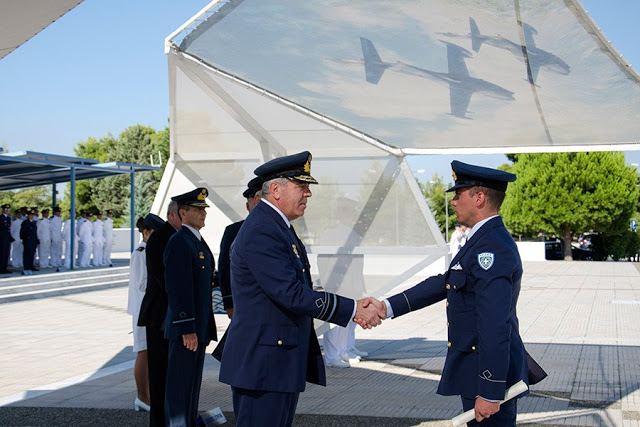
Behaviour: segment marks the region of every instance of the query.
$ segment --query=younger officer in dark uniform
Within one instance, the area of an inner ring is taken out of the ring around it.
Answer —
[[[12,272],[8,270],[8,265],[10,254],[10,248],[11,244],[14,240],[11,234],[11,227],[10,204],[5,204],[1,206],[2,208],[2,213],[0,216],[0,274],[8,274]]]
[[[168,365],[165,401],[165,417],[168,426],[195,426],[196,422],[205,350],[210,341],[217,339],[212,307],[212,288],[215,263],[212,253],[199,231],[205,224],[208,191],[203,187],[172,198],[178,205],[178,211],[183,226],[170,239],[164,254],[165,282],[168,298],[168,308],[165,324],[165,336],[169,341]]]
[[[513,399],[500,405],[498,401],[504,399],[506,389],[521,380],[529,384],[526,354],[519,330],[516,309],[523,271],[520,257],[515,242],[506,229],[498,212],[504,198],[508,183],[515,181],[516,176],[510,173],[453,161],[452,166],[455,185],[446,191],[456,191],[452,203],[460,223],[471,228],[467,242],[454,257],[446,273],[429,278],[404,292],[387,299],[387,317],[396,317],[422,308],[446,298],[448,325],[448,350],[438,391],[442,395],[461,395],[464,411],[475,408],[476,420],[468,424],[503,427],[516,425],[517,400]]]
[[[20,236],[23,242],[23,269],[26,271],[38,271],[38,269],[34,267],[34,261],[36,249],[38,244],[37,233],[37,225],[34,219],[36,211],[32,209],[27,211],[27,219],[23,221],[21,225]]]
[[[218,272],[218,278],[223,300],[223,305],[230,319],[233,315],[233,305],[231,285],[230,262],[230,254],[231,246],[235,239],[244,221],[242,220],[234,223],[226,227],[220,245],[220,250]],[[260,192],[263,182],[261,177],[255,177],[247,183],[247,188],[243,193],[243,197],[246,198],[246,208],[249,213],[261,199]]]

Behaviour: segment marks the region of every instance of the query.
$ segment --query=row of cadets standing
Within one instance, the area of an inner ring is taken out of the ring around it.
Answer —
[[[89,212],[82,212],[76,228],[78,239],[78,267],[87,267],[91,264],[94,266],[112,266],[111,256],[113,241],[113,210],[107,210],[107,220],[102,221],[102,211],[96,212],[96,220],[92,222],[92,214]]]
[[[32,214],[36,232],[37,263],[40,268],[57,267],[70,267],[70,218],[63,223],[60,208],[56,206],[53,210],[53,217],[49,217],[50,209],[46,208],[42,210],[42,218],[38,219],[36,208],[28,208],[24,207],[16,210],[14,220],[10,215],[10,204],[4,204],[0,217],[0,274],[9,274],[8,266],[11,259],[11,266],[17,268],[24,268],[24,251],[23,238],[21,234],[22,224],[27,220],[27,216]],[[100,212],[96,221],[91,224],[90,215],[83,215],[83,221],[76,224],[77,234],[83,233],[85,248],[89,248],[89,260],[93,249],[94,266],[111,266],[111,256],[113,241],[113,211],[109,210],[107,218],[103,223]],[[28,270],[35,268],[35,254],[26,256],[30,260],[32,256],[34,261]],[[64,241],[66,247],[64,262],[62,258]],[[80,224],[89,226],[79,231]],[[82,252],[82,256],[86,257],[87,253]],[[80,266],[89,266],[83,262]],[[75,246],[77,251],[77,239]]]

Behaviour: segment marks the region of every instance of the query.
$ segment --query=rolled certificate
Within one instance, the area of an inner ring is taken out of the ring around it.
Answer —
[[[527,385],[521,380],[506,390],[505,397],[501,403],[512,399],[524,392],[528,390]],[[451,419],[454,427],[460,427],[471,421],[475,419],[475,409],[471,409]]]

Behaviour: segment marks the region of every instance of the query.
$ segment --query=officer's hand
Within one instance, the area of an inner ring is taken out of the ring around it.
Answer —
[[[232,308],[227,308],[226,310],[227,314],[230,319],[233,317],[233,313],[234,309]]]
[[[187,349],[195,352],[196,351],[198,347],[198,343],[197,334],[195,333],[191,333],[189,334],[183,334],[182,336],[184,345]]]
[[[486,400],[481,397],[477,397],[475,404],[475,418],[477,422],[479,422],[486,418],[488,418],[499,411],[500,402],[490,402]]]

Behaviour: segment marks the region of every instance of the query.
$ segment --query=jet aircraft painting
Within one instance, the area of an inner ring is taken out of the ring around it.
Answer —
[[[560,58],[553,54],[537,47],[533,36],[538,34],[537,30],[531,26],[522,22],[530,71],[531,73],[527,80],[534,85],[541,67],[562,75],[568,75],[570,72],[570,66]],[[524,61],[524,51],[522,46],[500,35],[494,36],[482,35],[475,20],[469,17],[470,29],[470,34],[465,36],[451,33],[442,34],[451,37],[460,37],[471,38],[473,52],[474,51],[478,53],[483,43],[511,52],[519,60]]]
[[[473,56],[470,52],[463,48],[452,43],[444,42],[447,48],[448,72],[438,72],[399,62],[383,62],[374,45],[369,39],[360,37],[361,45],[364,58],[365,74],[367,82],[377,85],[385,70],[389,69],[396,72],[425,78],[449,85],[451,115],[461,118],[466,118],[467,110],[473,93],[480,92],[489,97],[506,100],[514,100],[514,93],[497,85],[484,80],[471,77],[467,69],[464,58]]]

